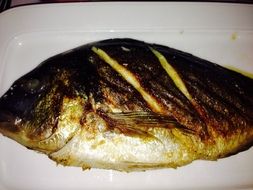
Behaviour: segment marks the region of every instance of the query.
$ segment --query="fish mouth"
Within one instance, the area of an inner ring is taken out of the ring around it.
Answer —
[[[0,111],[0,133],[4,134],[2,135],[10,136],[7,134],[13,133],[17,133],[19,130],[17,126],[15,124],[16,117],[11,113],[7,111],[1,110]]]
[[[14,121],[14,117],[13,114],[7,111],[5,111],[1,110],[0,113],[0,123],[5,122],[13,122]]]

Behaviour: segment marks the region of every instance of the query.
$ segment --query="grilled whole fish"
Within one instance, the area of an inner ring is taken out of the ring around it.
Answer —
[[[167,47],[143,42],[131,39],[111,39],[89,44],[71,50],[47,59],[36,68],[13,83],[12,87],[0,98],[0,132],[4,135],[31,149],[47,154],[54,161],[65,166],[79,166],[83,168],[96,168],[113,169],[123,171],[132,171],[170,167],[174,168],[188,164],[197,159],[214,160],[234,154],[247,149],[253,144],[253,80],[235,72],[189,54]]]

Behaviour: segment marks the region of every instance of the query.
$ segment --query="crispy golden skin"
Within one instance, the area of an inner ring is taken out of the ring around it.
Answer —
[[[43,152],[58,163],[68,166],[79,166],[83,168],[98,168],[113,169],[123,171],[132,171],[170,167],[175,168],[192,162],[197,159],[214,160],[234,154],[249,148],[253,141],[253,80],[233,71],[221,67],[215,64],[186,53],[164,46],[146,43],[130,39],[112,39],[85,45],[55,56],[45,61],[34,70],[17,80],[7,92],[0,98],[0,132],[4,135],[31,149]]]

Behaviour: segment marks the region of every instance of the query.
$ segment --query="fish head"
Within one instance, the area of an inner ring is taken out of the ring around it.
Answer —
[[[50,137],[55,132],[61,107],[63,97],[65,97],[68,87],[69,74],[53,65],[47,64],[43,64],[14,82],[4,95],[0,99],[0,133],[30,148],[34,148],[41,141]]]

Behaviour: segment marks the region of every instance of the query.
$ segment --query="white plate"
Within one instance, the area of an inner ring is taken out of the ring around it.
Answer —
[[[55,54],[88,42],[107,38],[128,37],[163,44],[189,52],[222,65],[235,67],[253,74],[253,5],[204,3],[140,3],[85,3],[40,5],[15,8],[0,14],[0,94],[4,93],[13,81],[33,68],[45,59]],[[94,169],[87,171],[83,171],[79,168],[58,166],[44,155],[28,150],[15,142],[0,135],[0,190],[21,190],[86,189],[207,189],[253,189],[253,149],[249,150],[228,158],[222,159],[216,162],[206,161],[196,161],[187,166],[176,169],[167,169],[152,171],[132,173],[122,173],[113,171]]]

